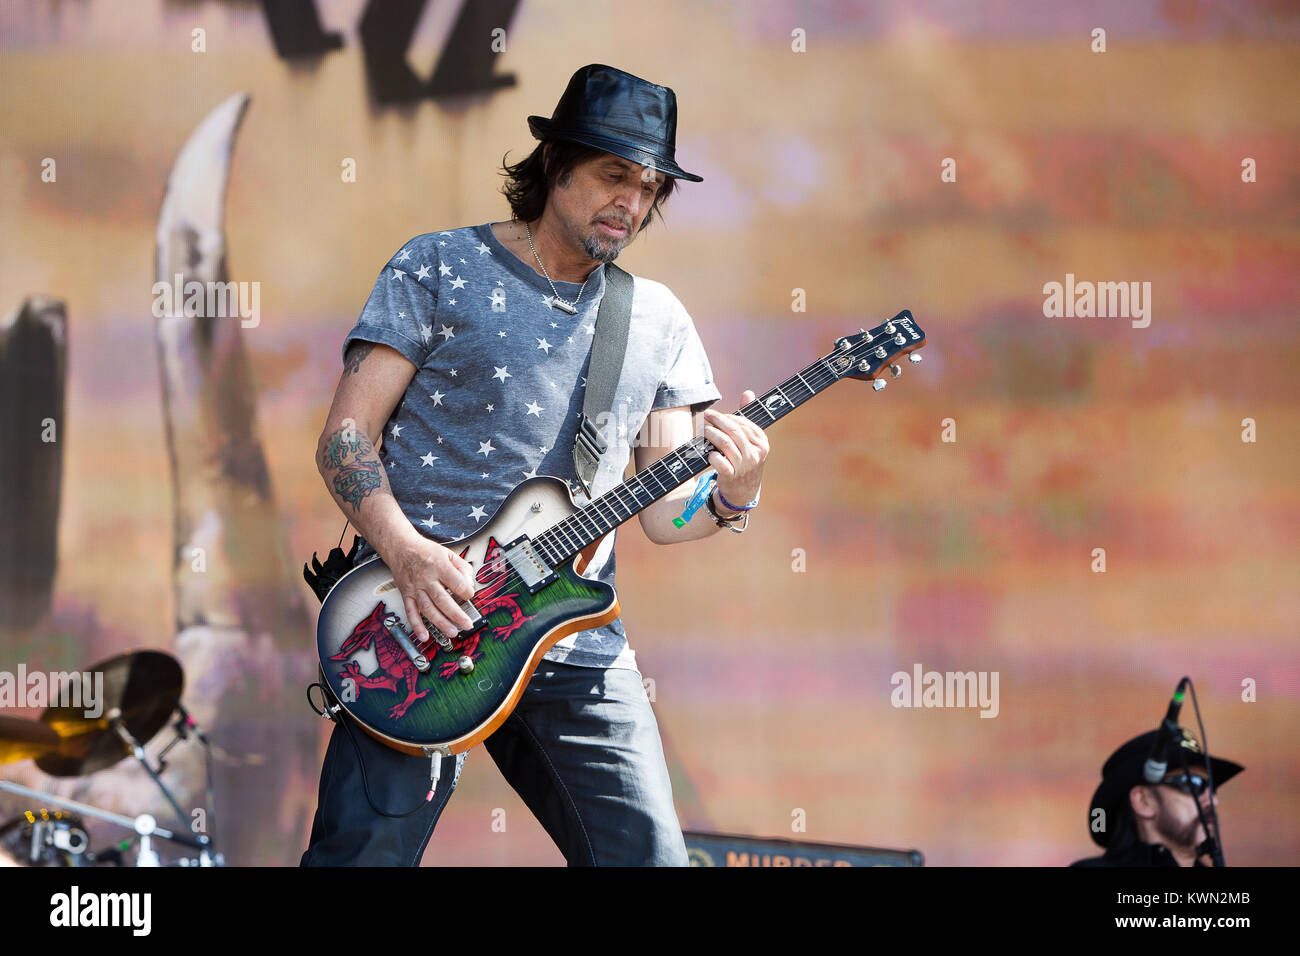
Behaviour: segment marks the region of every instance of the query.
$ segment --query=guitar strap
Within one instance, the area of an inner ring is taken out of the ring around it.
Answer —
[[[605,264],[605,288],[598,310],[594,337],[586,380],[582,419],[577,433],[573,452],[577,477],[588,498],[593,497],[592,488],[600,458],[608,450],[608,443],[596,423],[598,415],[612,411],[617,385],[624,362],[630,325],[633,287],[633,277],[611,262]]]

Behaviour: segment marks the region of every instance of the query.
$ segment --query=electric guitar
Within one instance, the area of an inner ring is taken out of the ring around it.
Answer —
[[[469,629],[447,636],[425,622],[432,639],[417,645],[391,572],[377,554],[343,575],[326,595],[319,618],[317,641],[322,676],[337,704],[374,738],[404,753],[429,756],[457,754],[484,740],[507,719],[546,651],[565,636],[613,621],[621,611],[614,587],[581,576],[604,535],[706,468],[713,443],[699,435],[580,508],[565,481],[542,475],[518,483],[485,524],[469,536],[442,544],[465,559],[476,572],[473,600],[458,603],[474,623]],[[841,378],[870,380],[877,392],[886,386],[885,368],[896,378],[902,370],[894,361],[926,345],[925,335],[907,310],[874,329],[839,338],[831,352],[741,408],[738,413],[764,429]]]

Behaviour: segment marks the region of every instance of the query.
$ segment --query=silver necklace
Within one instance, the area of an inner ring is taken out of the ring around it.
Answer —
[[[590,273],[583,283],[578,295],[573,303],[569,303],[560,296],[544,265],[537,254],[531,238],[531,234],[528,224],[525,222],[526,234],[530,248],[553,292],[553,296],[550,302],[551,307],[571,315],[577,314],[577,305],[580,301],[587,282],[590,278]]]

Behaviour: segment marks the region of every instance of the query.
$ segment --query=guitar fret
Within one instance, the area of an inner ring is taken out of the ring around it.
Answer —
[[[575,517],[579,525],[585,533],[590,533],[597,530],[597,526],[591,515],[585,507],[575,512]]]
[[[619,523],[616,512],[614,512],[609,502],[604,500],[604,496],[596,501],[597,508],[597,512],[608,525],[613,526]],[[600,510],[602,507],[610,513],[607,515]]]
[[[564,519],[566,520],[559,525],[561,532],[568,541],[567,542],[569,546],[573,546],[575,541],[577,540],[576,536],[572,535],[568,527],[565,526],[568,524],[568,519]],[[573,550],[580,550],[580,546]]]

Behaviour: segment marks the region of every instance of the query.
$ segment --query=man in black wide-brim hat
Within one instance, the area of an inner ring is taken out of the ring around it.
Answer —
[[[1197,740],[1180,727],[1179,737],[1170,739],[1164,754],[1155,758],[1164,760],[1168,769],[1159,785],[1146,784],[1143,770],[1159,731],[1152,731],[1128,741],[1109,757],[1102,768],[1102,781],[1094,793],[1089,810],[1089,829],[1092,840],[1105,849],[1104,855],[1075,861],[1072,866],[1152,867],[1205,865],[1198,849],[1207,835],[1196,806],[1199,800],[1207,822],[1211,821],[1208,765],[1216,789],[1245,768],[1233,761],[1205,755]]]
[[[345,338],[343,372],[318,445],[317,466],[338,507],[365,538],[355,561],[378,554],[394,576],[416,644],[433,647],[421,617],[447,636],[472,627],[459,601],[474,597],[476,574],[464,556],[444,546],[490,527],[496,511],[520,482],[540,475],[566,480],[581,506],[619,486],[632,451],[638,473],[698,433],[716,448],[707,455],[718,479],[699,514],[677,522],[694,490],[687,481],[636,511],[642,531],[657,545],[687,542],[727,529],[741,533],[757,503],[768,438],[755,422],[708,407],[721,398],[691,316],[665,284],[613,268],[613,260],[653,219],[679,180],[702,181],[676,160],[677,105],[674,91],[611,67],[594,63],[575,72],[551,117],[530,116],[528,126],[539,143],[527,157],[503,169],[511,219],[421,234],[405,242],[382,269],[358,322]],[[546,651],[509,717],[482,742],[486,752],[572,865],[688,865],[656,720],[620,616],[604,624],[568,635]],[[340,714],[327,749],[306,865],[417,865],[458,780],[468,751],[458,754],[453,769],[382,746]],[[580,575],[613,586],[615,530],[598,539]],[[608,320],[630,310],[622,365],[593,346],[611,343]],[[615,417],[593,440],[583,411],[589,376],[605,409],[594,414]],[[474,646],[465,645],[460,673],[472,671]]]

